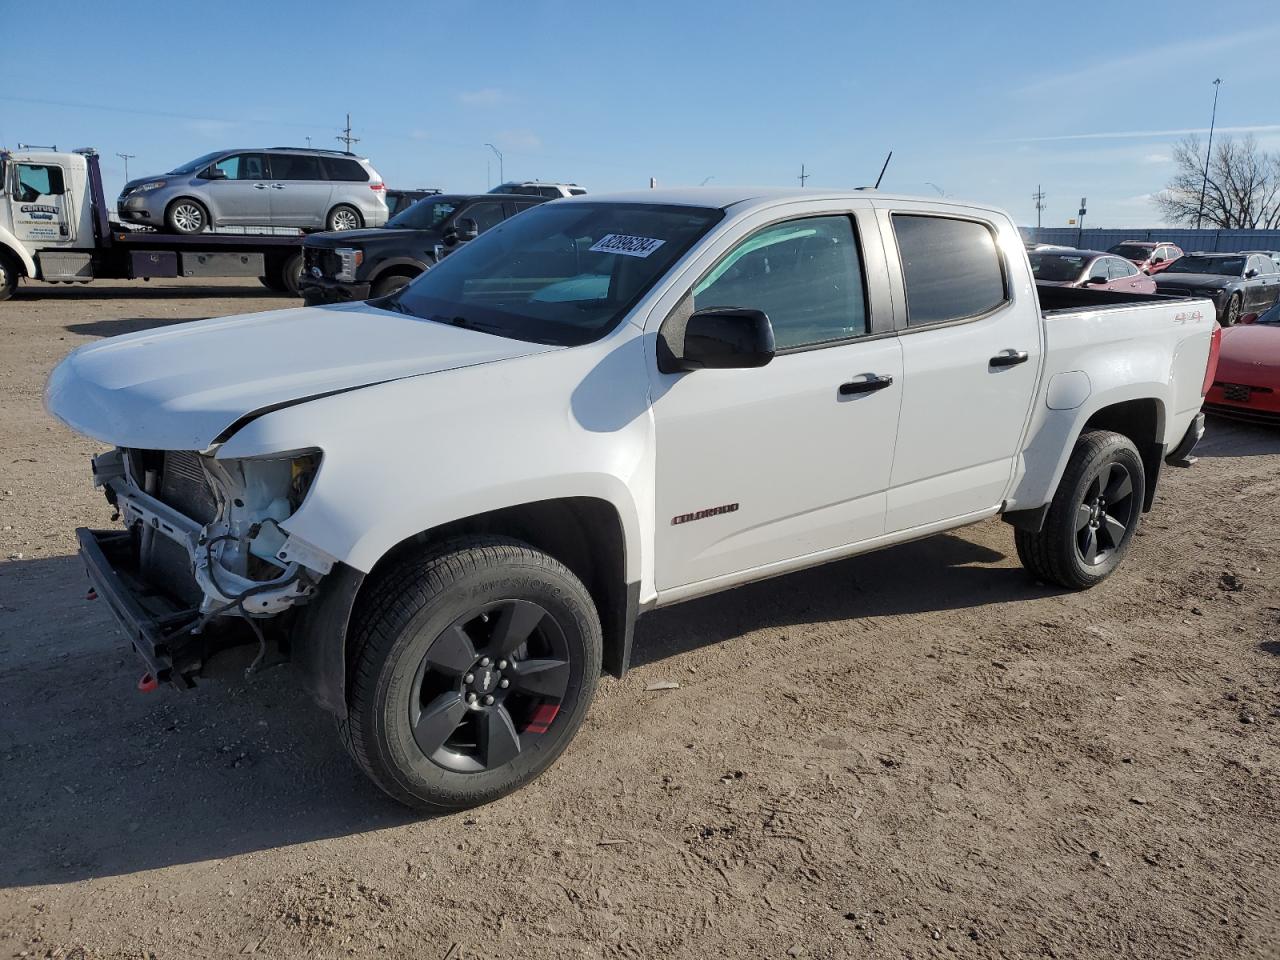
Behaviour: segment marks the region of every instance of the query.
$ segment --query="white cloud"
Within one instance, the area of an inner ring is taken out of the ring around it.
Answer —
[[[505,102],[508,98],[504,91],[497,88],[486,88],[478,90],[458,92],[457,98],[460,103],[467,106],[493,106]]]
[[[1095,132],[1035,137],[1016,138],[997,142],[1012,143],[1027,143],[1087,140],[1162,138],[1191,135],[1206,135],[1209,131],[1209,127],[1198,127],[1160,130]],[[1280,124],[1262,124],[1229,127],[1221,126],[1215,128],[1215,135],[1226,134],[1267,133],[1280,132]]]
[[[1151,154],[1147,154],[1142,157],[1143,164],[1166,164],[1171,162],[1172,158],[1166,154],[1160,153],[1155,153]]]

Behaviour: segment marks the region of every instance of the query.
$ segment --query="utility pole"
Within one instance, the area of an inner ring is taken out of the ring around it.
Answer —
[[[1040,229],[1042,224],[1042,213],[1046,207],[1044,203],[1046,196],[1039,184],[1037,190],[1032,196],[1037,214],[1037,229]]]
[[[312,144],[312,139],[310,136],[306,136],[305,138],[307,145],[308,148],[311,148]]]
[[[352,152],[350,147],[355,143],[360,142],[360,138],[357,138],[352,135],[351,121],[349,112],[346,115],[346,125],[342,133],[335,138],[344,143],[348,154]]]
[[[505,183],[504,165],[503,154],[491,143],[484,144],[492,151],[499,161],[499,178],[500,184]]]
[[[798,178],[801,188],[805,187],[807,179],[811,176],[806,173],[804,162],[803,164],[802,162],[801,171]]]
[[[1196,229],[1200,229],[1204,210],[1205,197],[1207,188],[1207,178],[1210,164],[1213,134],[1216,121],[1216,108],[1221,81],[1221,78],[1217,78],[1212,82],[1215,88],[1213,105],[1206,157],[1202,182],[1202,188],[1198,207]]]
[[[1078,225],[1077,238],[1077,249],[1082,248],[1082,236],[1084,220],[1087,210],[1087,198],[1082,197],[1080,203],[1077,225]]]
[[[128,171],[128,160],[131,159],[136,158],[136,155],[121,153],[116,153],[115,155],[123,159],[124,163],[125,178],[127,182],[129,178]]]

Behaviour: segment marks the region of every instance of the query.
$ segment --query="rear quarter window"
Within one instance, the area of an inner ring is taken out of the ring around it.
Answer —
[[[989,312],[1009,300],[1003,262],[990,226],[978,221],[918,214],[892,214],[892,222],[901,260],[907,302],[908,326],[913,327],[971,318]]]
[[[320,160],[327,178],[336,181],[361,182],[368,182],[369,175],[362,165],[355,159],[339,157],[321,157]]]

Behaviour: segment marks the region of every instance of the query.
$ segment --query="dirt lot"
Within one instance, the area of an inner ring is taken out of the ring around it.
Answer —
[[[1280,956],[1280,432],[1213,422],[1196,469],[1170,472],[1123,571],[1089,594],[1066,594],[1031,584],[1012,556],[1012,532],[999,521],[654,613],[638,625],[638,666],[624,682],[605,680],[582,734],[551,773],[513,797],[468,814],[418,820],[382,797],[346,759],[328,718],[304,699],[285,668],[257,680],[210,683],[191,693],[134,691],[140,670],[101,604],[84,601],[86,583],[73,552],[73,527],[108,522],[109,510],[89,482],[87,458],[97,447],[48,419],[39,402],[45,375],[70,348],[97,338],[179,321],[288,306],[253,283],[205,289],[178,282],[44,289],[0,305],[0,956],[193,958],[248,954],[329,957],[1186,957]],[[646,692],[653,680],[678,680],[679,690]]]

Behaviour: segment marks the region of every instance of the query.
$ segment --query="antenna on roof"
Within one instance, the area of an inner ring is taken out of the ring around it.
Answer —
[[[873,189],[879,189],[880,185],[889,163],[893,154],[893,150],[890,150],[883,165],[879,175],[876,181]]]

